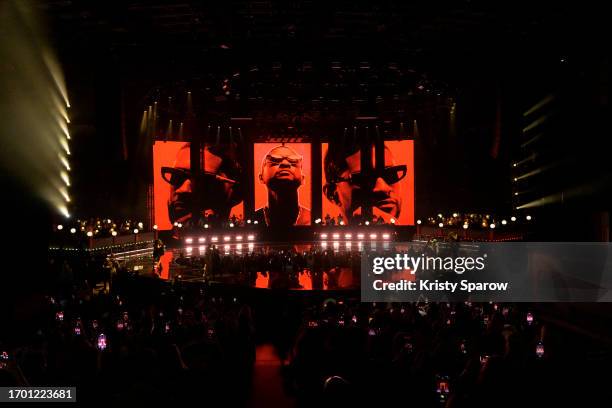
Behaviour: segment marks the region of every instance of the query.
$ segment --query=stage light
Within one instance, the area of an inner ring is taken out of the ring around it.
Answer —
[[[515,177],[514,179],[513,177],[513,181],[515,181],[515,182],[519,179]]]
[[[241,235],[237,235],[236,238],[237,241],[241,241],[243,240],[243,236]]]
[[[143,229],[143,224],[144,223],[140,222],[137,224],[139,229]]]
[[[526,218],[527,221],[529,221],[533,218],[529,215],[527,215]]]
[[[351,242],[346,242],[345,245],[346,249],[349,250],[350,250],[352,245]]]
[[[249,243],[248,246],[249,251],[251,251],[252,252],[254,248],[254,244],[253,243]]]
[[[317,224],[321,223],[322,219],[321,221],[321,218],[318,218],[315,220],[315,224]]]
[[[247,239],[250,241],[254,240],[255,236],[253,235],[248,235]]]
[[[224,236],[223,240],[225,241],[223,242],[227,242],[230,241],[231,237],[230,239],[230,236]]]
[[[229,253],[231,246],[229,244],[225,244],[227,245],[224,245],[224,249],[226,253]]]
[[[369,221],[365,221],[365,225],[368,226],[369,226],[370,222]]]
[[[201,252],[205,252],[206,248],[205,246],[199,246],[199,251]]]
[[[58,226],[57,224],[57,230],[62,230],[63,229],[63,225],[59,224]]]
[[[191,244],[193,243],[193,239],[191,238],[186,238],[185,241],[187,244]]]
[[[138,234],[139,232],[139,230],[138,229],[134,229],[133,232],[134,234]]]
[[[178,226],[178,222],[174,222],[173,224],[176,228]]]
[[[395,218],[391,218],[390,221],[391,224],[395,224],[396,222]]]
[[[517,167],[517,163],[513,163],[513,167]]]
[[[333,239],[339,239],[340,235],[341,234],[335,233],[331,236],[333,236]]]
[[[439,228],[443,228],[444,225],[441,221],[438,225]]]
[[[364,239],[365,235],[363,233],[360,233],[357,235],[358,239],[362,240],[360,239]]]
[[[458,213],[454,213],[452,214],[453,218],[456,218],[458,215]]]
[[[209,225],[208,224],[204,224],[204,228],[207,229],[209,228]]]
[[[70,181],[68,175],[65,171],[61,171],[60,174],[60,176],[64,182],[67,186],[70,186]]]
[[[345,239],[350,239],[352,238],[352,234],[348,233],[346,234],[345,235]]]
[[[158,225],[156,224],[154,225],[153,226],[153,230],[157,230],[158,229]]]
[[[327,239],[328,235],[329,234],[324,233],[320,235],[320,238],[324,240],[325,239]]]
[[[117,236],[117,232],[116,231],[112,231],[111,234],[113,237]]]
[[[70,231],[72,234],[76,233],[76,228],[71,228]]]
[[[502,226],[503,225],[506,225],[507,223],[507,222],[505,219],[501,221]]]
[[[186,247],[186,251],[188,252],[192,252],[193,248],[191,247]]]
[[[464,225],[463,223],[463,229],[467,230],[469,226],[468,225],[466,222]]]
[[[322,241],[321,244],[322,247],[325,248],[327,247],[327,243],[326,241]]]
[[[258,224],[258,220],[256,220],[253,222],[256,226]]]
[[[230,223],[229,226],[231,228],[235,227],[234,226],[234,223]]]
[[[252,221],[249,219],[247,220],[247,224],[251,224]]]
[[[377,239],[377,234],[372,233],[372,234],[369,235],[370,239]]]
[[[390,238],[390,234],[386,233],[382,235],[382,238],[385,240],[389,240]]]
[[[66,169],[66,170],[70,171],[71,169],[68,161],[60,152],[58,155],[60,159],[60,160]]]
[[[332,245],[334,250],[337,250],[335,251],[339,250],[339,242],[335,241],[334,241]]]
[[[417,219],[417,224],[420,225],[421,225],[422,221],[419,219],[418,221]]]
[[[443,216],[440,212],[437,216],[439,217],[437,218],[443,218]]]
[[[493,229],[495,229],[496,226],[493,222],[491,225],[490,223],[490,228]]]
[[[345,225],[344,221],[342,219],[340,222],[339,220],[339,225],[341,225],[341,226]]]
[[[199,237],[198,239],[198,243],[204,243],[206,241],[204,237]]]
[[[179,227],[177,228],[182,228],[183,226],[183,224],[179,222],[177,226]]]
[[[514,216],[512,216],[511,219],[512,222],[515,222],[516,221],[516,217]]]
[[[218,242],[218,238],[217,236],[213,236],[211,239],[212,242]]]
[[[87,234],[88,237],[92,237],[93,236],[93,232],[92,231],[88,231]]]

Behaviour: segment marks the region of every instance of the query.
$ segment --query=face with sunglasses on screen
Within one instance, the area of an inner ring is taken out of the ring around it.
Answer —
[[[229,216],[232,207],[242,201],[238,192],[239,183],[235,174],[236,166],[229,157],[224,157],[220,152],[212,151],[208,146],[204,151],[204,170],[197,174],[199,178],[199,191],[195,191],[194,185],[195,179],[190,167],[190,145],[186,144],[179,151],[173,167],[165,167],[161,169],[163,178],[170,186],[170,197],[168,202],[169,218],[172,223],[178,222],[187,225],[193,222],[192,210],[196,199],[200,213],[200,218],[212,217],[221,220],[226,220]]]
[[[361,150],[345,155],[338,155],[334,158],[325,158],[325,172],[327,183],[324,187],[324,192],[328,199],[338,206],[343,217],[349,223],[362,215],[362,206],[371,205],[373,214],[376,218],[381,218],[387,223],[394,219],[399,219],[402,206],[402,194],[400,181],[407,175],[407,165],[396,163],[392,151],[385,145],[384,154],[384,166],[378,170],[374,151],[372,147],[372,169],[370,174],[366,174],[361,171]]]
[[[268,194],[267,206],[257,210],[255,215],[257,219],[261,219],[269,226],[310,225],[310,210],[300,205],[298,190],[304,182],[304,176],[302,171],[303,159],[297,152],[286,146],[277,146],[269,151],[264,157],[259,177],[260,182],[266,186]]]

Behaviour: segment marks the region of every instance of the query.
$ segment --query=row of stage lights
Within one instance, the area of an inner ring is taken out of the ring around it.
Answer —
[[[243,244],[241,243],[235,243],[234,246],[235,250],[239,253],[241,252],[243,248]],[[207,245],[199,245],[197,248],[201,254],[205,253],[207,249]],[[226,243],[223,247],[223,248],[226,254],[228,254],[231,249],[231,245]],[[255,246],[253,242],[248,242],[250,243],[246,244],[249,251],[251,252],[253,251]],[[193,252],[194,248],[193,246],[188,246],[184,248],[189,255]]]
[[[466,230],[469,228],[469,224],[465,221],[462,226],[463,229]],[[488,225],[490,229],[495,229],[497,225],[494,223],[492,223]],[[528,215],[525,217],[526,221],[532,221],[532,216]],[[443,222],[439,222],[438,225],[439,228],[444,228],[445,224]],[[508,221],[504,219],[500,221],[502,225],[507,225]],[[517,217],[513,216],[510,219],[511,222],[515,222],[517,221]],[[421,225],[423,221],[419,220],[417,220],[417,225]],[[441,217],[440,213],[438,217]]]
[[[208,237],[209,239],[208,241],[206,237],[197,237],[197,244],[204,244],[206,243],[217,244],[220,242],[227,243],[231,242],[240,243],[245,241],[251,241],[251,242],[255,240],[255,234],[249,234],[245,236],[241,235],[237,235],[233,236],[228,235],[220,236],[216,236],[216,235]],[[196,241],[196,239],[192,237],[186,237],[185,240],[185,244],[190,245],[194,244]]]
[[[391,234],[387,233],[378,234],[376,233],[364,234],[366,233],[359,233],[355,234],[351,233],[346,233],[342,234],[338,233],[334,233],[330,234],[326,233],[320,233],[320,240],[323,241],[331,240],[336,241],[343,239],[348,241],[356,239],[362,241],[367,238],[371,240],[391,240]]]

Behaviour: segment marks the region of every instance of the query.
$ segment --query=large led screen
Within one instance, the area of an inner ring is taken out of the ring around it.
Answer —
[[[386,141],[384,147],[384,166],[377,165],[376,160],[375,147],[371,148],[371,172],[361,172],[361,147],[344,143],[322,143],[322,184],[323,188],[322,201],[323,221],[333,218],[335,223],[341,221],[347,225],[365,222],[361,209],[366,205],[372,207],[372,214],[377,221],[380,217],[386,223],[394,223],[398,225],[414,225],[414,140],[404,140],[402,141]]]
[[[311,145],[307,143],[254,143],[255,207],[256,211],[255,218],[258,222],[273,227],[284,227],[296,225],[311,225]]]
[[[208,146],[200,152],[200,156],[204,163],[204,168],[198,171],[197,184],[192,174],[189,143],[169,141],[170,142],[156,141],[153,146],[154,196],[154,222],[160,230],[169,230],[176,221],[188,226],[191,222],[194,207],[199,212],[198,223],[205,223],[207,219],[226,220],[232,217],[243,218],[243,201],[241,193],[243,180],[239,159],[235,157],[223,147],[214,147]]]

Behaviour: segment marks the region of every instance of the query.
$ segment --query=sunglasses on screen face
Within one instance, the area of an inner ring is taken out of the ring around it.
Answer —
[[[376,171],[372,174],[367,175],[360,172],[351,173],[347,178],[338,178],[335,182],[347,182],[353,185],[363,187],[375,185],[376,181],[379,177],[383,179],[387,185],[392,185],[402,180],[407,174],[407,165],[398,165],[384,168],[380,171]]]
[[[161,167],[162,178],[174,187],[180,187],[184,182],[193,178],[192,172],[187,169],[167,167]],[[217,174],[208,172],[201,172],[199,175],[203,177],[207,181],[215,181],[232,184],[236,184],[238,181],[225,177],[221,176]]]
[[[266,162],[271,164],[272,165],[280,165],[284,160],[288,161],[290,165],[294,166],[294,167],[299,165],[302,161],[302,157],[298,155],[292,155],[284,156],[278,155],[268,154],[265,159]]]

